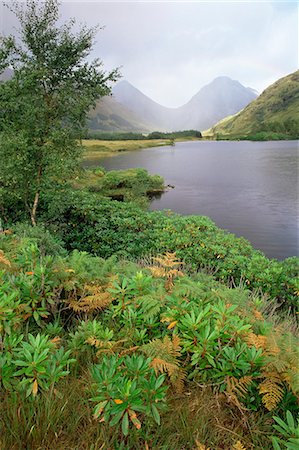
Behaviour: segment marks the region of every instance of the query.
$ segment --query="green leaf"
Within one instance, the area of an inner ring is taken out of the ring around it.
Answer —
[[[287,409],[286,415],[287,423],[289,427],[289,428],[294,429],[295,427],[295,422],[293,417],[290,411],[288,410]]]
[[[122,431],[125,436],[127,436],[129,430],[129,426],[128,413],[126,412],[123,417],[122,422]]]
[[[273,437],[271,437],[273,448],[275,450],[281,450],[281,448],[278,442],[277,438]]]
[[[120,413],[115,414],[111,421],[110,422],[110,426],[114,426],[115,425],[119,422],[122,417],[124,412],[122,411],[118,412]]]
[[[158,411],[158,410],[154,404],[152,404],[151,407],[151,409],[153,416],[154,419],[157,424],[160,425],[160,415]]]

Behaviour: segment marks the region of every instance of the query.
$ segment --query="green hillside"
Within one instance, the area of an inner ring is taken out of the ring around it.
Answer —
[[[299,70],[289,75],[280,79],[268,88],[256,99],[240,112],[217,123],[210,131],[215,136],[219,138],[223,137],[230,138],[246,137],[251,138],[271,138],[275,139],[286,138],[298,138],[299,130]]]

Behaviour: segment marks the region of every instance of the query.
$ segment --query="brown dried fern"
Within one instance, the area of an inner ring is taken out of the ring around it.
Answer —
[[[108,286],[85,285],[84,292],[90,295],[83,295],[79,300],[75,299],[69,300],[68,303],[69,307],[76,313],[93,313],[100,310],[104,309],[109,306],[113,299],[110,293],[106,290]]]
[[[8,267],[11,267],[11,263],[5,256],[4,252],[1,249],[0,252],[0,265],[2,264]]]
[[[262,394],[262,401],[266,408],[270,411],[276,408],[281,401],[285,393],[284,388],[281,377],[277,373],[273,372],[271,373],[263,373],[265,378],[259,386],[259,393]]]
[[[163,256],[154,257],[152,258],[157,264],[153,266],[148,267],[154,277],[159,278],[165,278],[165,287],[167,291],[171,290],[174,284],[174,279],[179,276],[183,276],[183,272],[179,268],[184,263],[177,259],[175,253],[166,252]]]
[[[226,382],[227,386],[224,392],[229,402],[236,406],[240,411],[244,411],[246,408],[244,407],[239,399],[243,399],[247,393],[250,385],[252,381],[252,376],[244,376],[239,379],[232,377],[227,377]]]
[[[177,392],[182,392],[186,375],[185,371],[180,366],[178,359],[181,350],[179,337],[174,334],[172,341],[167,335],[162,339],[155,339],[140,348],[140,350],[152,359],[151,366],[155,369],[156,373],[166,373],[168,376],[172,385]]]

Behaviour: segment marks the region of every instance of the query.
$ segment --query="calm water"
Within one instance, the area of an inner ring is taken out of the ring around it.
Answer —
[[[190,214],[206,215],[213,219],[217,225],[249,240],[255,248],[262,250],[267,256],[281,259],[298,254],[298,174],[297,170],[298,142],[294,141],[274,142],[221,142],[203,141],[199,142],[178,143],[173,147],[162,147],[120,154],[116,156],[99,160],[95,165],[100,165],[109,170],[136,167],[144,167],[152,174],[161,174],[165,179],[165,183],[174,185],[175,189],[171,190],[152,202],[151,210],[169,209],[185,215]]]

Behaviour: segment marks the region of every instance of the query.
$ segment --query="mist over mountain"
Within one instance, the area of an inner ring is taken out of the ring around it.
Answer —
[[[104,131],[146,132],[155,131],[176,131],[190,129],[205,130],[211,127],[226,117],[236,114],[258,97],[257,91],[243,86],[241,83],[226,76],[220,76],[202,88],[185,104],[177,108],[169,108],[159,104],[144,94],[127,81],[123,80],[117,83],[112,90],[113,95],[102,98],[98,101],[95,108],[89,113],[88,126],[91,130]],[[8,81],[13,75],[13,70],[7,68],[0,76],[0,81]]]
[[[118,102],[111,96],[107,96],[100,99],[97,103],[95,108],[90,111],[88,118],[88,128],[93,131],[99,131],[116,132],[120,131],[131,132],[150,132],[152,127],[136,114],[128,109],[127,107]]]
[[[253,89],[244,87],[242,84],[225,76],[215,78],[212,82],[205,86],[195,95],[191,99],[188,103],[179,108],[180,118],[179,126],[184,129],[189,128],[197,128],[201,130],[205,130],[223,118],[238,112],[246,106],[257,97],[257,93]]]
[[[153,130],[170,131],[175,131],[185,129],[196,129],[203,130],[210,127],[223,118],[229,115],[232,115],[241,110],[257,97],[257,93],[253,89],[245,87],[237,81],[233,80],[228,77],[223,76],[217,78],[203,88],[191,98],[189,102],[182,106],[177,108],[168,108],[163,106],[152,100],[125,80],[117,83],[113,90],[113,95],[116,101],[126,107]]]

